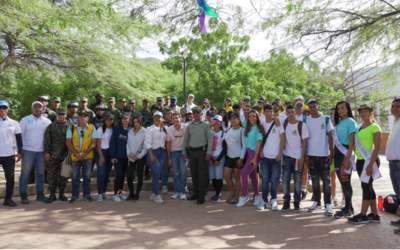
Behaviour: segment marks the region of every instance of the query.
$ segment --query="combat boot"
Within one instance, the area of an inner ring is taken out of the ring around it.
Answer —
[[[20,194],[21,199],[21,203],[24,204],[29,204],[29,199],[27,198],[27,194]]]
[[[46,198],[46,196],[42,193],[44,192],[38,192],[37,195],[36,200],[38,201],[47,202],[48,198]]]
[[[68,199],[65,195],[64,193],[64,189],[60,189],[59,196],[59,200],[64,201],[68,201]]]
[[[51,194],[50,195],[47,199],[46,203],[52,203],[52,202],[57,200],[55,193],[55,191],[51,190]]]

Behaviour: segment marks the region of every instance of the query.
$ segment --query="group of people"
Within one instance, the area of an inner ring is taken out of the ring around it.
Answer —
[[[168,179],[171,168],[173,173],[174,194],[171,199],[194,200],[199,204],[204,204],[209,184],[213,186],[215,193],[210,199],[211,203],[220,201],[224,178],[230,192],[227,203],[242,207],[250,200],[248,190],[250,176],[254,195],[251,202],[260,210],[278,210],[277,194],[278,184],[282,181],[284,196],[281,211],[285,212],[291,209],[291,175],[294,180],[293,206],[295,212],[301,212],[300,203],[307,195],[307,182],[310,176],[313,192],[313,203],[308,209],[309,213],[325,207],[325,214],[339,219],[345,218],[352,223],[380,222],[373,182],[380,177],[378,156],[381,142],[381,129],[374,119],[372,106],[362,105],[356,110],[363,121],[360,125],[355,120],[349,103],[342,101],[337,103],[328,115],[324,115],[317,100],[311,99],[305,104],[301,96],[296,97],[294,103],[286,101],[283,105],[279,97],[270,104],[263,97],[257,101],[257,105],[251,106],[249,97],[234,105],[227,97],[224,107],[218,111],[204,98],[202,107],[194,105],[194,94],[189,94],[187,103],[179,108],[176,96],[158,97],[155,104],[149,108],[150,100],[143,99],[143,109],[135,112],[136,100],[119,99],[119,110],[114,97],[107,98],[108,107],[103,103],[104,95],[98,92],[96,102],[88,107],[86,97],[79,102],[68,102],[68,110],[60,107],[61,98],[53,97],[53,109],[49,109],[50,98],[41,94],[32,104],[30,115],[23,118],[19,123],[8,117],[9,107],[7,101],[0,101],[0,137],[0,163],[3,167],[7,183],[4,206],[17,206],[13,199],[15,161],[22,160],[19,190],[22,204],[28,204],[27,189],[29,173],[34,165],[36,169],[36,200],[49,203],[57,199],[56,192],[58,187],[60,200],[69,201],[64,192],[68,180],[60,175],[61,167],[69,162],[73,169],[72,182],[72,196],[68,203],[76,203],[79,199],[80,171],[82,170],[83,201],[91,201],[90,178],[95,162],[97,166],[97,202],[111,199],[115,201],[138,201],[144,178],[150,175],[145,170],[147,165],[151,170],[152,180],[152,192],[150,199],[159,204],[165,203],[160,193],[159,182],[161,178],[161,193],[168,194]],[[400,99],[394,99],[391,111],[396,120],[388,141],[386,156],[390,164],[390,175],[395,193],[400,196],[400,146],[398,142],[400,137]],[[352,188],[351,177],[354,170],[359,174],[363,194],[361,211],[356,216],[352,203]],[[337,205],[335,190],[337,177],[341,185],[344,207],[334,213],[331,204]],[[111,198],[106,193],[112,165],[115,169],[114,194]],[[187,171],[190,166],[193,187],[187,198]],[[46,197],[43,193],[45,170],[49,181],[50,196]],[[126,176],[130,194],[125,195],[123,191]],[[261,195],[258,187],[261,173],[262,190]],[[137,174],[136,190],[134,186],[135,170]],[[320,179],[324,183],[321,197]]]

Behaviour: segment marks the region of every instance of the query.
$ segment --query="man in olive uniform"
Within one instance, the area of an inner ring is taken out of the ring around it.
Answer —
[[[73,101],[71,101],[67,106],[69,110],[69,114],[68,114],[66,119],[74,125],[78,123],[78,113],[77,115],[79,104],[77,102]]]
[[[132,109],[131,114],[131,118],[138,117],[142,118],[142,116],[140,112],[139,111],[135,111],[136,104],[135,100],[131,99],[129,101],[129,105]]]
[[[193,186],[193,195],[188,198],[188,200],[197,200],[197,204],[204,204],[207,186],[208,174],[208,163],[211,159],[211,155],[213,147],[213,133],[209,122],[202,120],[202,115],[201,108],[195,106],[192,110],[194,120],[188,124],[184,138],[184,143],[182,152],[184,161],[187,159],[189,153],[189,162],[191,171]]]
[[[56,112],[56,109],[60,107],[61,102],[61,98],[59,97],[53,97],[52,102],[52,106],[51,110],[55,112]]]
[[[90,119],[95,117],[95,114],[94,110],[92,110],[88,108],[87,107],[88,103],[88,99],[86,98],[81,98],[80,105],[80,110],[79,108],[78,112],[82,110],[85,110],[88,115]]]
[[[123,110],[123,109],[126,105],[126,99],[124,98],[120,98],[119,101],[119,107],[118,109],[122,114]]]
[[[108,100],[108,108],[106,110],[106,114],[112,114],[114,117],[114,125],[115,127],[119,125],[120,121],[120,118],[122,114],[119,110],[114,107],[116,103],[115,101],[115,97],[109,97]]]
[[[49,187],[50,195],[46,203],[50,203],[56,200],[56,195],[55,193],[58,186],[59,190],[59,199],[62,201],[68,201],[68,198],[64,195],[64,190],[67,185],[68,181],[67,179],[63,179],[60,175],[60,173],[63,161],[68,154],[68,149],[66,145],[66,134],[69,126],[73,126],[73,124],[66,120],[67,114],[67,110],[64,108],[60,108],[56,109],[57,120],[48,126],[45,132],[44,137],[44,144],[45,158],[47,163],[47,167],[49,183]]]
[[[171,108],[173,113],[180,113],[181,108],[177,106],[177,97],[174,95],[172,95],[171,98],[171,102],[169,106],[169,108]]]
[[[93,124],[96,130],[104,124],[106,111],[107,107],[103,104],[98,104],[95,110],[96,114],[94,118],[90,119],[89,124]]]
[[[43,107],[42,116],[47,118],[51,120],[51,122],[54,122],[56,119],[56,115],[54,111],[47,107],[50,101],[50,98],[48,96],[44,95],[40,95],[39,97],[38,95],[37,101],[40,101],[43,105]]]
[[[98,92],[95,96],[96,100],[97,101],[89,106],[89,109],[94,110],[96,106],[96,105],[101,104],[103,103],[103,99],[105,98],[104,94],[99,92],[99,94]]]
[[[144,99],[142,104],[144,109],[140,110],[141,117],[142,115],[143,126],[146,128],[151,125],[149,123],[152,118],[152,114],[150,110],[149,109],[149,101],[148,99]]]

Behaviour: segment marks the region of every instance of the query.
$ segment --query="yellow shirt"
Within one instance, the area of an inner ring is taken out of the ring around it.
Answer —
[[[230,111],[234,112],[233,111],[233,108],[231,107],[227,107],[229,108],[224,108],[224,110],[228,113]]]

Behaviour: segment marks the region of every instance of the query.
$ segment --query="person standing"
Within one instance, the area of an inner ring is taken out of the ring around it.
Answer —
[[[120,98],[119,101],[119,107],[118,109],[122,114],[123,110],[123,109],[126,105],[126,99],[124,98]]]
[[[303,103],[303,97],[300,95],[298,96],[293,100],[295,100],[295,105],[298,106],[296,104],[299,103]],[[303,105],[303,109],[308,109],[308,106],[307,105]]]
[[[109,176],[112,166],[110,152],[110,143],[111,139],[114,129],[114,116],[111,114],[106,114],[105,117],[104,124],[100,127],[97,130],[98,137],[97,142],[97,153],[95,157],[96,158],[97,172],[97,185],[98,193],[97,202],[102,202],[103,199],[108,200],[112,199],[106,194],[108,184]]]
[[[96,147],[98,135],[96,129],[92,126],[88,124],[89,117],[86,110],[81,110],[78,114],[78,123],[68,129],[66,137],[67,139],[66,143],[68,148],[71,153],[71,164],[73,169],[72,186],[72,197],[69,202],[71,204],[76,203],[79,199],[79,194],[80,172],[82,169],[82,174],[83,180],[82,184],[83,192],[83,200],[90,202],[94,201],[90,195],[90,183],[91,181],[90,176],[92,167],[92,163],[94,159],[93,149]]]
[[[211,106],[208,99],[206,97],[203,101],[202,114],[202,118],[203,120],[206,119],[206,115],[208,111],[209,111]]]
[[[80,105],[80,109],[77,111],[81,110],[85,110],[87,113],[90,119],[94,118],[95,116],[95,110],[96,109],[92,110],[87,107],[88,105],[88,99],[86,98],[81,98]],[[101,105],[103,105],[102,102]]]
[[[233,111],[232,106],[232,100],[231,98],[227,98],[225,102],[225,106],[224,109],[226,112],[227,114],[229,111]]]
[[[201,119],[201,109],[197,107],[192,108],[194,120],[187,127],[184,139],[183,152],[182,152],[184,161],[188,160],[188,154],[193,184],[193,194],[187,200],[197,200],[197,204],[204,204],[208,177],[208,163],[211,159],[211,155],[213,146],[213,135],[210,124],[208,122]]]
[[[56,109],[60,107],[61,102],[61,98],[59,97],[53,97],[52,102],[52,106],[51,110],[55,112],[56,112]]]
[[[77,115],[79,104],[77,102],[73,101],[69,102],[71,103],[68,103],[67,107],[69,111],[69,114],[67,116],[66,120],[67,120],[73,124],[75,124],[74,125],[78,123],[78,113]],[[89,116],[89,112],[88,111],[84,111],[88,114]]]
[[[32,102],[31,110],[32,114],[23,118],[20,122],[21,132],[24,144],[23,147],[21,173],[19,181],[19,191],[21,198],[21,204],[29,204],[29,201],[27,197],[27,192],[28,178],[34,164],[36,168],[36,187],[37,195],[36,200],[44,202],[48,201],[43,193],[44,189],[44,172],[46,163],[45,159],[44,144],[44,134],[46,129],[51,123],[51,121],[42,115],[44,105],[38,101]]]
[[[50,98],[46,95],[39,95],[37,99],[37,101],[41,102],[43,104],[43,108],[42,113],[43,117],[50,119],[52,122],[56,120],[56,116],[54,111],[47,107],[50,101]]]
[[[96,130],[101,127],[103,126],[105,118],[105,113],[107,108],[104,104],[100,104],[96,106],[95,113],[96,114],[94,118],[92,118],[89,120],[89,124],[93,124],[94,125]]]
[[[115,102],[115,97],[109,97],[108,100],[108,108],[106,110],[106,114],[112,114],[114,116],[114,120],[115,124],[114,126],[118,126],[120,121],[121,115],[122,115],[120,111],[116,108],[115,109],[116,100]]]
[[[13,192],[15,183],[14,178],[15,167],[15,163],[20,161],[22,157],[23,150],[23,144],[20,126],[18,122],[8,117],[9,108],[9,104],[5,101],[0,101],[0,138],[2,138],[0,141],[0,148],[2,149],[0,152],[0,164],[2,165],[5,176],[6,182],[6,189],[5,196],[3,204],[5,206],[14,207],[18,205],[12,199]],[[14,154],[16,150],[14,146],[14,138],[16,139],[17,149],[17,154]]]
[[[165,108],[163,109],[165,112],[165,120],[163,122],[164,126],[167,127],[173,126],[172,117],[173,111],[169,108]]]
[[[334,159],[332,157],[332,162],[330,170],[331,180],[331,205],[332,203],[333,207],[337,207],[339,205],[337,201],[336,194],[336,175],[334,163]],[[335,126],[334,121],[335,108],[331,108],[329,115],[331,119],[332,124]],[[343,196],[342,203],[344,207],[344,195],[342,191],[342,198]]]
[[[130,101],[129,99],[129,106],[132,108],[131,113],[131,119],[133,119],[135,117],[140,117],[142,120],[142,116],[140,112],[139,111],[135,111],[136,104],[135,100],[131,99]],[[122,113],[124,112],[123,110]]]
[[[186,108],[187,111],[192,110],[192,108],[196,107],[198,106],[193,103],[194,101],[194,96],[193,94],[189,94],[187,99],[188,101],[187,103],[182,106],[182,108]]]
[[[129,164],[127,172],[127,182],[129,189],[130,193],[127,200],[136,201],[139,199],[139,195],[142,187],[143,181],[143,172],[146,160],[147,149],[144,144],[146,133],[146,129],[142,125],[142,121],[140,117],[134,117],[133,120],[133,128],[128,133],[128,142],[126,148],[126,152],[129,159]],[[136,168],[138,179],[136,193],[134,191],[133,178],[134,180],[134,171]]]
[[[173,126],[167,127],[166,146],[167,151],[168,165],[173,168],[174,194],[171,198],[174,199],[180,198],[182,200],[186,200],[185,189],[187,182],[187,166],[185,161],[184,161],[182,153],[185,133],[186,133],[187,125],[181,122],[181,118],[179,113],[173,113],[171,117],[172,117]]]
[[[96,93],[95,98],[96,98],[96,102],[90,105],[89,108],[89,109],[93,110],[95,109],[96,105],[104,103],[103,102],[104,97],[105,99],[105,95],[103,93],[99,92],[100,93]]]
[[[171,98],[168,96],[166,96],[164,100],[165,103],[164,103],[163,107],[169,107],[170,102]]]
[[[171,104],[169,105],[173,112],[173,113],[177,112],[175,113],[180,113],[180,109],[181,110],[179,106],[177,106],[177,97],[174,95],[172,95],[171,98]]]
[[[227,114],[228,112],[224,109],[220,109],[218,113],[219,116],[221,116],[223,121],[222,120],[222,125],[224,133],[230,129],[231,125],[229,122],[228,116]]]
[[[281,113],[281,115],[286,117],[287,116],[286,113],[286,108],[290,105],[292,105],[291,101],[287,100],[289,101],[286,101],[283,109],[284,109]]]
[[[150,103],[148,99],[144,99],[142,103],[143,109],[139,111],[142,117],[143,125],[146,129],[149,125],[150,126],[152,116],[152,112],[149,109],[149,103]]]
[[[68,199],[63,192],[67,185],[68,181],[60,176],[63,161],[68,155],[68,149],[66,145],[66,135],[69,127],[73,126],[73,124],[66,120],[67,112],[66,108],[57,108],[56,111],[57,117],[57,121],[50,124],[45,131],[44,136],[44,149],[46,162],[48,163],[47,168],[49,183],[48,187],[50,194],[46,203],[51,203],[56,200],[56,191],[59,187],[59,199],[62,201],[68,201]]]

